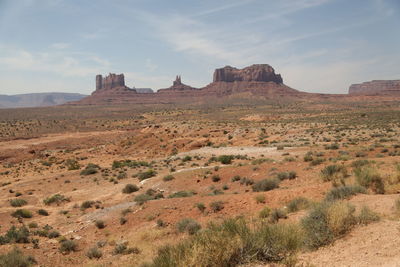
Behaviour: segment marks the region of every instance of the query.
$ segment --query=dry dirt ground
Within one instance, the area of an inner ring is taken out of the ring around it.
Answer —
[[[149,261],[155,256],[158,248],[165,244],[174,244],[188,237],[176,230],[176,225],[182,218],[192,218],[206,228],[207,223],[241,215],[250,220],[257,219],[262,208],[284,208],[291,199],[301,196],[316,202],[321,201],[332,187],[332,183],[321,180],[321,170],[332,164],[344,165],[349,174],[345,184],[355,184],[352,162],[361,159],[373,160],[385,183],[386,194],[380,195],[370,192],[345,199],[357,207],[366,205],[381,215],[381,220],[364,226],[359,225],[332,244],[314,251],[300,251],[297,256],[299,266],[395,266],[400,261],[399,234],[399,221],[395,205],[400,187],[397,177],[396,163],[400,162],[400,112],[397,103],[371,107],[359,105],[338,106],[321,102],[314,111],[309,104],[280,106],[243,106],[214,108],[178,108],[137,111],[99,107],[99,117],[84,109],[81,121],[69,120],[65,107],[51,110],[54,118],[49,118],[46,109],[33,114],[34,118],[22,115],[20,110],[14,119],[10,111],[0,113],[0,128],[3,132],[0,143],[0,235],[4,235],[11,226],[28,226],[33,238],[38,239],[38,248],[31,243],[0,245],[0,253],[4,253],[17,245],[28,255],[33,255],[40,266],[136,266]],[[276,189],[264,192],[253,192],[251,183],[233,181],[235,176],[256,182],[266,178],[273,178],[283,172],[295,172],[295,178],[282,180]],[[59,251],[61,238],[74,240],[77,244],[77,251],[68,253]],[[289,215],[283,222],[299,221],[309,211],[303,210]],[[102,257],[98,259],[89,259],[86,254],[94,246],[100,246]],[[134,199],[142,194],[164,196],[141,204]],[[20,218],[11,216],[18,208],[32,212],[32,218]],[[40,232],[47,224],[61,236],[52,238]],[[56,194],[64,196],[66,200],[45,205],[44,200]],[[114,253],[115,247],[122,242],[132,249],[130,253]],[[122,193],[127,183],[138,186],[138,192]],[[222,200],[223,210],[212,211],[209,204]],[[21,207],[12,207],[10,200],[25,199],[26,204]],[[304,158],[309,151],[321,161],[313,163]],[[217,158],[224,155],[234,155],[232,162],[221,162]],[[94,223],[101,220],[106,226],[100,230]],[[202,202],[206,208],[203,213],[195,206]],[[94,173],[82,172],[88,164]],[[120,165],[114,163],[130,160],[132,164]],[[39,209],[47,210],[48,216],[38,214]],[[255,198],[262,195],[265,203],[258,202]],[[114,112],[109,118],[104,109]],[[54,126],[65,124],[56,131]],[[151,177],[143,177],[152,170]],[[86,208],[82,203],[91,201]],[[174,179],[165,179],[170,174]]]

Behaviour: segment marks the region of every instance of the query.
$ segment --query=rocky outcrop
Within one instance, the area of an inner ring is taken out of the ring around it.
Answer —
[[[366,82],[359,84],[354,84],[349,87],[349,94],[354,95],[399,95],[400,93],[400,80],[375,80],[367,82]]]
[[[125,86],[123,73],[119,75],[111,74],[104,78],[100,75],[96,76],[96,89],[91,96],[86,98],[79,102],[79,104],[96,104],[144,103],[187,103],[206,102],[215,100],[222,101],[227,97],[231,98],[248,99],[255,99],[259,100],[266,99],[283,99],[299,97],[303,97],[305,94],[289,87],[283,84],[282,78],[279,74],[275,74],[274,70],[270,65],[264,64],[257,64],[241,69],[234,68],[229,66],[215,70],[214,75],[213,82],[202,88],[196,88],[182,83],[181,76],[178,75],[170,87],[164,89],[160,89],[155,93],[140,93],[135,90]]]
[[[280,84],[284,83],[280,74],[275,74],[274,69],[270,65],[266,64],[255,64],[253,65],[242,69],[238,69],[230,66],[223,67],[225,68],[216,69],[214,73],[213,82],[274,82]]]
[[[165,93],[185,91],[197,90],[197,89],[188,85],[182,83],[181,80],[181,76],[177,75],[175,81],[173,81],[173,85],[168,88],[163,89],[159,89],[158,92],[159,93]]]
[[[120,87],[125,87],[125,85],[124,74],[119,74],[119,75],[112,73],[109,74],[109,75],[103,78],[102,75],[97,75],[96,78],[96,90],[107,90]]]

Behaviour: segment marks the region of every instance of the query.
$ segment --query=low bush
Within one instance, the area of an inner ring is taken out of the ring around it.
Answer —
[[[378,194],[384,194],[385,192],[384,183],[382,177],[378,174],[377,170],[371,167],[367,166],[366,167],[356,168],[354,171],[356,178],[357,183],[362,186],[366,188],[370,188],[372,191]]]
[[[207,207],[203,204],[205,203],[196,203],[195,205],[197,209],[201,212],[204,212],[206,208]]]
[[[321,170],[321,176],[324,182],[325,181],[335,181],[342,180],[347,177],[347,170],[344,165],[332,164],[334,165],[329,165],[325,167],[325,168]]]
[[[146,194],[141,194],[136,196],[135,195],[134,201],[138,203],[140,205],[141,205],[150,200],[153,200],[154,198],[153,196]]]
[[[36,212],[40,215],[45,216],[49,216],[48,210],[47,212],[45,209],[40,209]]]
[[[28,243],[30,242],[29,237],[30,233],[28,229],[24,226],[22,226],[19,228],[12,226],[6,233],[4,236],[0,236],[0,245],[3,245],[9,243]]]
[[[268,217],[269,217],[269,216],[271,213],[271,209],[268,207],[264,207],[259,213],[259,218],[264,219]]]
[[[233,159],[236,158],[232,155],[222,155],[218,157],[217,160],[218,161],[222,163],[223,164],[231,164]]]
[[[188,218],[186,218],[181,220],[177,223],[176,227],[178,231],[179,232],[184,233],[182,232],[186,232],[190,235],[192,235],[199,231],[201,229],[201,225],[197,222],[195,220]]]
[[[211,224],[208,228],[173,246],[169,245],[162,247],[158,252],[152,263],[145,265],[149,267],[186,266],[207,266],[211,267],[244,265],[253,262],[279,262],[294,255],[301,247],[302,243],[302,239],[301,230],[296,225],[278,225],[261,224],[251,227],[242,219],[229,219],[220,224]]]
[[[122,190],[122,193],[129,194],[130,194],[139,190],[139,187],[135,185],[131,184],[127,184]]]
[[[257,203],[265,203],[265,196],[263,195],[257,195],[256,197],[255,195],[255,199]]]
[[[358,220],[360,224],[362,224],[366,225],[372,222],[375,222],[380,220],[380,216],[376,213],[366,206],[363,206],[358,217]]]
[[[360,194],[361,193],[365,194],[367,190],[363,187],[358,185],[353,185],[351,186],[341,186],[332,188],[325,196],[325,200],[329,201],[333,201],[348,198],[354,195]]]
[[[28,202],[26,200],[22,199],[13,199],[11,200],[10,201],[10,205],[13,207],[21,207],[27,204]]]
[[[138,179],[141,181],[147,179],[148,179],[157,175],[157,172],[155,170],[151,169],[148,170],[144,172],[139,172],[137,175]]]
[[[337,238],[343,235],[351,229],[357,222],[354,212],[355,211],[354,207],[346,203],[337,201],[339,202],[324,202],[315,206],[302,220],[301,224],[305,232],[305,243],[308,247],[313,249],[330,244]]]
[[[95,247],[90,248],[86,253],[86,256],[90,259],[98,259],[102,257],[102,252],[99,248]]]
[[[12,250],[5,254],[0,254],[0,267],[28,267],[34,264],[36,264],[36,260],[31,256],[27,256],[22,253],[18,248],[13,248]]]
[[[28,210],[24,209],[18,209],[11,214],[13,217],[20,218],[32,218],[33,216],[32,212]]]
[[[97,220],[95,221],[95,225],[98,229],[102,229],[106,227],[105,222],[102,220]]]
[[[54,203],[58,205],[62,203],[63,202],[67,202],[71,200],[63,195],[59,194],[55,194],[43,200],[43,203],[46,205],[50,205]]]
[[[255,183],[252,187],[253,191],[255,192],[259,192],[272,190],[279,187],[279,180],[277,179],[265,179]]]
[[[90,208],[96,203],[93,201],[87,200],[89,201],[85,201],[81,203],[80,209],[83,210]]]
[[[60,244],[59,251],[62,253],[66,253],[73,252],[77,251],[78,247],[76,242],[72,240],[62,240],[61,242],[60,240]]]
[[[213,212],[217,212],[222,210],[223,208],[224,210],[224,203],[221,201],[215,201],[210,203],[210,208]]]
[[[285,219],[287,218],[287,214],[285,210],[281,209],[273,209],[270,214],[270,219],[268,220],[272,223],[276,223],[281,219]]]
[[[282,180],[280,181],[288,179],[290,179],[288,180],[295,179],[297,175],[296,172],[292,171],[288,172],[281,172],[277,174],[277,179]]]
[[[175,198],[190,197],[194,195],[195,194],[191,191],[179,191],[177,192],[176,192],[168,196],[168,198]]]
[[[287,204],[288,213],[289,212],[296,212],[303,209],[307,209],[311,205],[311,201],[306,198],[302,197],[297,197],[293,199]]]
[[[213,175],[212,177],[212,181],[215,182],[217,182],[221,180],[220,176],[218,175]]]
[[[163,181],[168,182],[166,181],[170,181],[176,178],[172,175],[167,175],[163,177]]]

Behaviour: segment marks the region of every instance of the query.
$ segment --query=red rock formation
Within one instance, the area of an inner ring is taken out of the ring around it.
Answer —
[[[173,81],[173,85],[168,88],[163,89],[159,89],[157,93],[167,93],[183,91],[188,90],[199,90],[195,88],[188,85],[182,83],[181,80],[181,76],[177,75],[175,81]]]
[[[124,75],[122,74],[117,75],[117,74],[110,73],[109,75],[103,78],[102,75],[97,75],[96,78],[96,90],[107,90],[120,87],[125,87]]]
[[[372,95],[376,94],[381,95],[399,95],[400,93],[400,80],[373,80],[373,81],[361,83],[362,84],[354,84],[349,87],[349,94],[354,95]]]
[[[104,78],[100,75],[96,76],[96,90],[88,97],[79,102],[80,104],[117,103],[175,103],[206,102],[212,99],[221,99],[228,96],[234,98],[250,98],[254,97],[260,100],[265,99],[283,98],[288,98],[304,96],[305,94],[289,87],[283,84],[281,76],[275,73],[273,68],[266,64],[260,65],[253,65],[240,70],[229,66],[219,69],[214,72],[214,81],[205,87],[198,89],[182,83],[180,76],[176,76],[175,80],[170,88],[161,89],[152,94],[141,94],[125,86],[123,74],[119,75],[111,74]]]
[[[247,67],[243,69],[239,69],[228,66],[215,70],[214,75],[213,82],[233,82],[237,81],[256,82],[274,82],[279,84],[284,83],[280,75],[275,73],[274,69],[270,65],[266,64],[254,64],[254,65]]]

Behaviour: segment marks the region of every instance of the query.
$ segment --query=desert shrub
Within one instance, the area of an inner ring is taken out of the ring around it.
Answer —
[[[135,192],[139,190],[138,186],[131,184],[127,184],[122,190],[123,193],[128,194]]]
[[[362,186],[368,188],[369,188],[374,192],[378,194],[384,194],[385,190],[383,181],[381,177],[374,168],[368,166],[360,168],[356,168],[354,171],[356,178],[357,183]]]
[[[364,225],[368,224],[372,222],[378,221],[380,220],[380,216],[376,213],[366,206],[363,206],[357,219],[358,219],[359,223]]]
[[[28,267],[36,263],[35,259],[31,256],[25,256],[19,249],[14,247],[12,250],[5,254],[0,254],[0,267]]]
[[[324,181],[333,181],[342,180],[347,177],[347,170],[344,165],[332,164],[334,165],[329,165],[325,167],[325,168],[321,170],[321,177],[322,177]]]
[[[80,166],[77,160],[73,159],[67,159],[64,164],[67,168],[69,170],[76,170],[80,169]]]
[[[8,243],[28,243],[30,242],[29,237],[30,233],[28,229],[24,226],[22,226],[19,228],[12,226],[6,233],[4,236],[0,236],[0,245],[2,245]]]
[[[212,181],[215,182],[217,182],[221,180],[220,176],[218,175],[213,175],[212,177]]]
[[[80,206],[80,209],[83,210],[90,208],[95,204],[95,202],[90,200],[88,200],[83,202],[82,202]]]
[[[210,208],[213,212],[217,212],[222,210],[224,207],[224,203],[221,201],[215,201],[210,203]]]
[[[105,222],[102,220],[97,220],[95,221],[95,225],[98,229],[102,229],[106,227]]]
[[[311,167],[312,166],[314,166],[322,164],[325,160],[324,158],[318,157],[314,159],[310,162]]]
[[[10,205],[13,207],[19,207],[23,206],[27,204],[27,201],[23,199],[13,199],[11,200],[10,201]]]
[[[86,253],[86,256],[90,259],[98,259],[102,257],[102,251],[96,247],[94,247],[90,248]]]
[[[309,247],[313,249],[332,243],[336,238],[343,235],[351,229],[357,221],[354,215],[354,207],[343,202],[324,202],[318,205],[317,205],[302,219],[301,224],[305,232],[305,244]]]
[[[359,159],[361,160],[356,160],[351,163],[351,166],[354,168],[360,168],[370,164],[371,162],[369,160],[363,159]]]
[[[218,157],[217,160],[218,161],[222,163],[223,164],[231,164],[233,159],[236,158],[232,155],[222,155]]]
[[[112,164],[112,169],[116,169],[126,167],[134,168],[143,166],[148,167],[151,165],[147,162],[143,161],[125,160],[120,160],[122,161],[114,161]]]
[[[296,178],[297,175],[296,172],[292,171],[288,172],[281,172],[277,174],[277,179],[281,180],[282,182],[282,180],[291,179],[289,180]]]
[[[157,172],[156,171],[152,169],[148,169],[147,171],[143,172],[139,172],[137,175],[138,179],[141,181],[147,179],[148,179],[155,176],[156,174],[157,176]]]
[[[333,143],[329,145],[325,145],[325,149],[330,150],[335,150],[339,149],[339,144],[337,143]]]
[[[128,248],[126,244],[122,243],[117,243],[119,244],[116,244],[115,248],[114,246],[113,254],[124,254]]]
[[[277,179],[264,179],[260,181],[259,181],[254,184],[253,184],[252,188],[254,192],[259,192],[272,190],[279,187],[279,180]]]
[[[271,213],[271,209],[268,207],[264,207],[259,213],[259,218],[264,219],[268,217],[269,217],[269,216]]]
[[[32,218],[33,215],[31,211],[24,209],[18,209],[11,214],[13,217],[20,218]]]
[[[47,236],[52,239],[52,238],[56,238],[60,236],[60,233],[57,231],[52,231],[50,232],[49,232]]]
[[[195,220],[188,218],[186,218],[181,220],[176,224],[176,228],[180,233],[186,232],[191,235],[195,234],[197,232],[201,229],[201,225],[197,222]]]
[[[29,228],[38,228],[38,224],[35,222],[30,222],[28,225]]]
[[[66,253],[78,251],[77,250],[78,247],[76,242],[72,240],[61,240],[60,243],[59,251],[62,253]]]
[[[81,175],[85,176],[95,174],[98,172],[98,169],[93,167],[88,167],[88,166],[80,172],[80,176]]]
[[[330,201],[345,199],[357,194],[364,193],[366,193],[366,189],[364,187],[357,185],[352,185],[350,186],[341,186],[332,188],[325,196],[325,200]]]
[[[293,199],[287,204],[288,213],[289,212],[295,212],[303,209],[307,209],[311,205],[311,201],[306,198],[302,197],[297,197]]]
[[[189,266],[193,267],[195,266],[224,267],[242,265],[251,262],[278,262],[290,257],[299,250],[302,244],[302,238],[300,229],[294,225],[275,225],[261,224],[256,227],[249,227],[243,219],[229,219],[220,224],[211,224],[208,228],[173,246],[169,245],[160,248],[152,263],[144,265],[150,267]]]
[[[36,212],[40,215],[45,216],[49,216],[48,210],[47,212],[45,209],[40,209]]]
[[[255,195],[255,199],[257,203],[265,203],[265,196],[263,195],[257,195],[256,197]]]
[[[306,153],[303,159],[305,163],[306,162],[310,162],[314,159],[313,157],[313,153],[310,151]]]
[[[232,177],[231,181],[234,182],[242,180],[240,179],[242,178],[238,175],[234,175],[236,176]]]
[[[124,217],[120,217],[120,225],[124,225],[127,221],[128,220]]]
[[[247,185],[245,186],[252,185],[254,184],[254,180],[246,177],[244,177],[240,179],[240,184],[243,185]]]
[[[192,160],[192,157],[188,155],[186,155],[182,160],[182,162],[187,162]]]
[[[134,199],[134,201],[138,203],[140,205],[141,205],[150,200],[153,200],[154,198],[153,196],[146,194],[139,194],[141,195],[137,195]]]
[[[196,203],[195,206],[200,212],[204,212],[206,208],[207,207],[203,204],[205,203]]]
[[[176,192],[168,196],[168,198],[174,198],[189,197],[193,196],[195,194],[191,191],[179,191],[177,192]]]
[[[272,223],[276,223],[281,219],[285,219],[287,218],[287,214],[286,214],[285,210],[281,209],[273,209],[270,214],[270,219],[268,220]]]
[[[167,175],[163,177],[163,181],[168,182],[166,181],[170,181],[176,178],[172,175]]]
[[[55,194],[43,200],[43,203],[46,205],[50,205],[54,203],[58,205],[62,203],[63,202],[67,202],[71,200],[63,195],[59,194]]]
[[[400,213],[400,198],[399,198],[395,200],[394,207],[396,212],[399,213]]]

